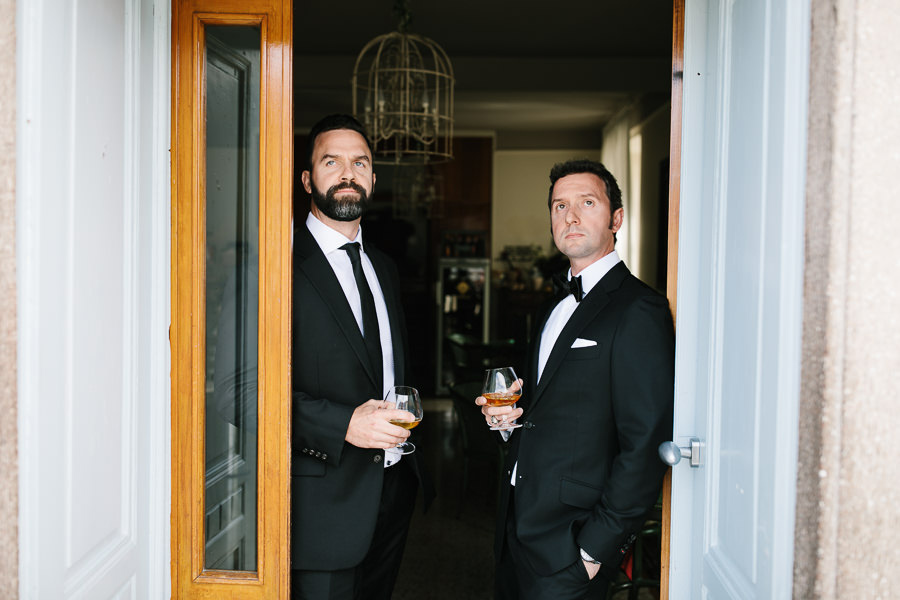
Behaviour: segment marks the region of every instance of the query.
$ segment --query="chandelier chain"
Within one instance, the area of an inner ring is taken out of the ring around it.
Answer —
[[[353,112],[365,126],[372,140],[375,164],[430,164],[452,160],[453,98],[454,77],[451,63],[443,49],[435,42],[423,36],[406,32],[406,28],[411,19],[406,0],[395,0],[394,9],[399,18],[399,30],[376,37],[365,45],[357,58],[352,79]]]

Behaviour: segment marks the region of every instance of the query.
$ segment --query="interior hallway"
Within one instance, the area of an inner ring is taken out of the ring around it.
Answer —
[[[394,600],[449,599],[487,600],[493,597],[493,555],[494,513],[496,502],[496,484],[495,465],[475,460],[470,466],[469,489],[460,503],[463,455],[456,417],[451,399],[428,399],[424,402],[425,416],[420,426],[425,441],[426,461],[435,484],[437,495],[427,514],[422,514],[420,498],[414,515],[394,596]]]

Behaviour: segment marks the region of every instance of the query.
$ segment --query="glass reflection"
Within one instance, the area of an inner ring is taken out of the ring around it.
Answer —
[[[260,31],[256,26],[206,26],[206,368],[205,511],[206,569],[256,571],[257,527],[257,426],[258,290]]]

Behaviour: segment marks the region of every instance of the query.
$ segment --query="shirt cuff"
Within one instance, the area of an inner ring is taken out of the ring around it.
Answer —
[[[580,553],[582,560],[591,563],[599,565],[602,563],[600,561],[596,560],[587,553],[584,549],[580,548]]]
[[[394,465],[400,461],[402,457],[401,451],[395,447],[385,449],[384,469],[390,467]]]

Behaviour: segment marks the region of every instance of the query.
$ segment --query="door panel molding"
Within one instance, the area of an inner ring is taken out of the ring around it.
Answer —
[[[37,0],[20,4],[18,36],[20,66],[17,153],[19,167],[17,197],[20,348],[18,389],[20,429],[19,593],[24,597],[56,598],[163,597],[169,592],[168,402],[169,398],[168,344],[169,218],[169,9],[141,0],[108,0],[76,4],[59,0]],[[150,481],[146,494],[137,490]]]

